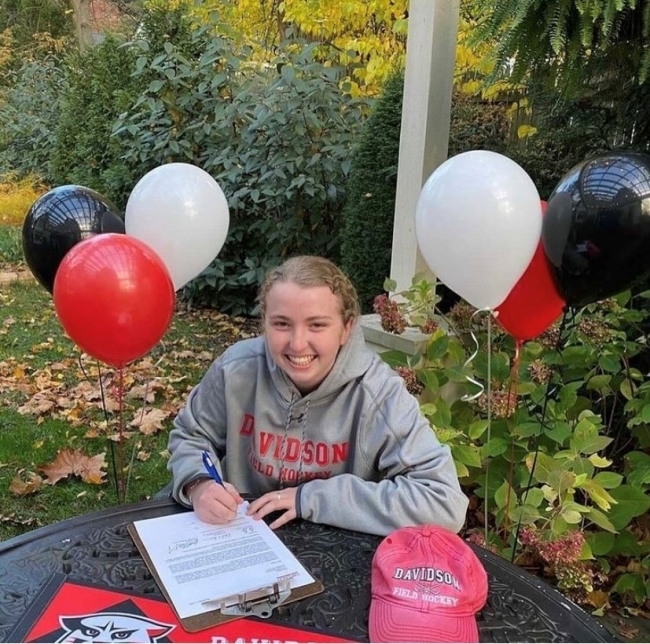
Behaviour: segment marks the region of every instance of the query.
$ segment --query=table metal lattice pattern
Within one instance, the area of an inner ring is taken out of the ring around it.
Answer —
[[[72,580],[108,586],[118,590],[162,596],[127,531],[127,526],[131,521],[163,515],[182,510],[170,501],[155,501],[118,507],[112,510],[84,516],[43,528],[0,544],[0,638],[3,642],[50,575],[55,572],[66,573]],[[275,609],[274,620],[297,626],[311,627],[349,638],[368,641],[367,618],[370,601],[370,569],[372,556],[380,541],[379,537],[298,521],[279,529],[278,535],[312,574],[326,586],[324,593]],[[490,590],[487,604],[478,616],[481,640],[487,642],[580,642],[613,641],[612,636],[592,618],[545,583],[497,556],[480,548],[475,548],[488,573]]]

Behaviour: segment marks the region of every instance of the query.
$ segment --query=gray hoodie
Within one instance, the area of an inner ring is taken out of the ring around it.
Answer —
[[[468,501],[460,488],[449,448],[440,444],[426,419],[420,414],[418,402],[406,389],[402,378],[365,346],[361,330],[357,326],[342,349],[330,373],[317,389],[303,396],[277,366],[268,351],[264,337],[241,341],[223,352],[189,395],[186,406],[178,413],[169,440],[170,460],[168,466],[173,475],[173,497],[185,506],[190,504],[181,489],[192,480],[205,475],[200,450],[208,450],[224,477],[242,494],[260,495],[284,487],[301,486],[296,497],[298,514],[302,519],[383,536],[402,526],[434,522],[457,533],[463,525]]]

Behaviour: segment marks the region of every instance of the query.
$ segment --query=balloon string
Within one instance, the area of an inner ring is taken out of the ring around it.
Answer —
[[[119,484],[118,488],[121,494],[118,494],[118,501],[126,502],[124,474],[124,408],[124,378],[123,367],[118,367],[118,385],[117,389],[118,399],[118,458],[119,476],[118,478]]]
[[[492,349],[491,330],[491,317],[488,315],[487,326],[487,445],[490,445],[491,433],[492,398],[491,391],[491,353]],[[488,537],[489,497],[490,499],[489,488],[489,472],[490,458],[486,459],[486,475],[485,488],[486,492],[485,499],[485,514],[484,535],[486,547],[489,542]]]
[[[470,402],[475,400],[481,396],[485,390],[485,386],[470,376],[466,375],[466,380],[471,383],[479,387],[479,391],[474,394],[466,394],[461,397],[461,400],[465,402]],[[470,333],[475,346],[474,351],[465,362],[463,366],[464,371],[472,362],[478,354],[480,348],[478,340],[472,329],[470,327]],[[486,311],[490,312],[490,309],[478,309],[472,314],[471,318],[472,322],[478,314]],[[488,334],[490,329],[490,323],[488,317]],[[489,358],[489,352],[488,354],[488,360]]]
[[[515,353],[512,366],[510,373],[509,385],[507,395],[507,416],[509,417],[513,413],[516,406],[516,402],[518,393],[519,375],[521,351],[523,343],[520,339],[516,339],[515,348]]]
[[[139,441],[135,440],[133,446],[128,466],[128,472],[126,481],[125,496],[128,495],[132,473],[134,468],[134,464],[138,442]],[[142,409],[141,408],[140,423],[144,417],[145,412],[147,404],[147,400],[149,385],[148,381],[145,386]]]
[[[520,359],[520,353],[523,342],[519,339],[515,339],[515,352],[511,369],[508,389],[507,393],[506,412],[506,416],[510,417],[515,411],[518,390]],[[506,498],[506,508],[510,508],[510,503],[514,477],[514,443],[511,439],[510,448],[510,452],[509,483]],[[504,529],[507,533],[509,529],[509,514],[506,512],[504,520]]]
[[[526,503],[528,494],[531,487],[539,452],[540,446],[539,441],[536,441],[534,456],[525,490],[522,499],[522,507]],[[562,347],[563,343],[563,338],[567,325],[568,312],[569,307],[565,306],[559,329],[558,336],[554,352],[558,353]],[[548,377],[540,421],[540,426],[544,428],[545,418],[549,400],[551,395],[552,373],[549,373]],[[523,512],[520,511],[512,550],[511,562],[515,562],[521,527]]]
[[[108,438],[108,444],[110,453],[113,472],[113,478],[115,482],[115,488],[116,496],[119,502],[119,489],[116,464],[116,458],[114,442]],[[98,380],[103,414],[106,423],[108,426],[108,415],[101,371],[100,363],[97,360]],[[91,382],[82,361],[80,354],[78,360],[79,367],[87,381]]]

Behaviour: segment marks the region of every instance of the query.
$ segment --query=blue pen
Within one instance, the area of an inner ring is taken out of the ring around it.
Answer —
[[[225,487],[221,478],[211,458],[207,451],[202,451],[202,457],[205,468],[207,472],[214,481],[221,486]]]

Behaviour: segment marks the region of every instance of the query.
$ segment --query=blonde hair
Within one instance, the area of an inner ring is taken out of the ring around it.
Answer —
[[[341,313],[345,324],[358,318],[360,314],[360,307],[356,291],[349,279],[336,264],[325,258],[316,256],[297,256],[287,260],[281,265],[270,270],[260,288],[258,296],[258,302],[262,319],[265,317],[266,301],[269,291],[276,282],[292,282],[302,287],[327,286],[334,295],[338,296],[341,303]]]

